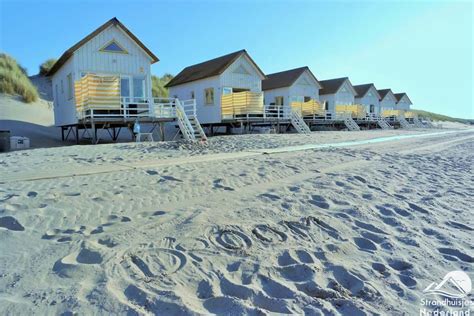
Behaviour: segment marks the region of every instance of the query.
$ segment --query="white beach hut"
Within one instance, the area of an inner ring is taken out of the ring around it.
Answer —
[[[169,88],[170,96],[181,99],[195,99],[199,121],[204,125],[220,125],[227,121],[231,122],[240,117],[245,117],[251,115],[263,115],[263,95],[261,83],[265,75],[244,49],[236,52],[197,64],[185,68],[179,73],[165,86]]]
[[[319,92],[320,96],[320,102],[324,104],[325,110],[333,116],[335,115],[337,106],[342,106],[353,105],[355,102],[355,97],[357,93],[353,87],[348,77],[342,77],[344,78],[339,78],[319,81],[322,88]]]
[[[395,93],[394,95],[396,99],[396,102],[395,109],[400,110],[406,110],[406,111],[410,110],[412,103],[407,94],[405,93]]]
[[[380,102],[381,112],[386,111],[395,110],[396,108],[396,104],[397,100],[396,100],[395,96],[391,90],[392,89],[381,89],[377,90],[380,96]]]
[[[367,113],[375,115],[380,115],[381,113],[380,100],[380,96],[378,92],[373,83],[366,84],[356,85],[354,87],[355,91],[356,89],[357,95],[355,98],[355,103],[358,104],[364,105]]]
[[[158,59],[145,45],[116,18],[112,18],[63,53],[47,75],[51,78],[53,90],[55,122],[56,126],[61,127],[63,139],[65,130],[67,132],[66,139],[72,132],[79,142],[79,129],[91,130],[90,137],[97,142],[97,129],[107,129],[111,137],[115,140],[122,127],[130,129],[137,120],[146,123],[150,123],[154,126],[159,125],[164,139],[164,123],[179,120],[181,128],[194,127],[188,120],[193,120],[192,111],[188,111],[189,115],[177,115],[177,111],[184,111],[181,105],[176,106],[176,100],[159,100],[152,98],[151,67]],[[196,139],[189,131],[183,132],[185,138]]]

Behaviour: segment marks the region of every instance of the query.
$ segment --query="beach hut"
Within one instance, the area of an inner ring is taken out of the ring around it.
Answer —
[[[394,94],[396,101],[395,109],[400,110],[406,110],[406,111],[410,110],[410,106],[413,104],[406,93],[396,93]]]
[[[357,94],[355,98],[355,103],[365,106],[365,111],[369,114],[377,116],[381,114],[380,99],[380,95],[372,82],[368,84],[354,85],[354,89],[356,90]]]
[[[348,77],[342,77],[344,78],[339,78],[320,81],[322,88],[319,92],[320,94],[320,100],[324,105],[326,111],[335,119],[336,112],[343,113],[352,113],[357,117],[361,116],[365,117],[365,108],[362,107],[355,104],[355,96],[357,96],[357,92],[355,90]]]
[[[170,96],[181,99],[195,99],[199,121],[204,125],[221,125],[227,122],[231,123],[241,119],[252,117],[262,117],[264,109],[262,87],[261,82],[266,76],[244,49],[236,52],[197,64],[185,68],[179,73],[165,86],[169,88]]]
[[[151,123],[154,127],[160,124],[160,131],[164,132],[164,123],[179,120],[179,124],[185,128],[195,126],[192,116],[192,104],[188,106],[187,115],[179,115],[183,107],[175,104],[176,100],[159,100],[152,98],[151,65],[159,59],[126,27],[116,18],[112,18],[64,52],[47,74],[52,80],[54,103],[55,125],[61,127],[63,138],[66,130],[66,139],[72,132],[79,141],[79,129],[90,129],[92,133],[86,133],[96,142],[98,129],[107,129],[115,141],[122,127],[130,129],[135,122]],[[183,135],[193,138],[189,128]]]
[[[377,90],[380,96],[380,102],[381,112],[385,111],[394,110],[396,109],[396,104],[397,100],[396,100],[395,96],[391,90],[392,89],[379,89],[381,90]]]
[[[266,79],[262,81],[262,89],[264,92],[264,99],[265,105],[287,108],[289,110],[297,110],[303,117],[307,116],[322,115],[323,108],[319,102],[319,90],[321,87],[317,79],[308,67],[302,67],[293,69],[267,75]]]

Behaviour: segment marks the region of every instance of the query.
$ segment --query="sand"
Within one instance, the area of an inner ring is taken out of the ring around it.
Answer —
[[[454,269],[472,272],[474,223],[472,219],[474,147],[474,130],[464,127],[449,133],[425,136],[442,130],[335,132],[316,132],[309,135],[247,135],[210,138],[209,146],[192,146],[179,142],[57,147],[0,154],[0,314],[137,314],[182,315],[205,314],[306,314],[311,315],[418,314],[423,289]],[[307,149],[295,146],[345,142],[415,134],[424,136],[350,146]]]

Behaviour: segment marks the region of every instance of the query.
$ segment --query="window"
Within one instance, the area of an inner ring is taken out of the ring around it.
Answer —
[[[370,113],[374,113],[375,111],[375,107],[372,103],[370,106],[370,110],[369,111]]]
[[[208,105],[214,104],[214,89],[212,88],[208,88],[206,89],[205,90],[205,104]]]
[[[275,105],[278,105],[276,106],[281,105],[279,106],[284,105],[284,100],[283,96],[278,96],[276,97],[275,98]]]
[[[304,96],[304,102],[308,102],[312,100],[312,98],[308,96]]]
[[[70,72],[67,76],[67,86],[68,100],[71,100],[73,97],[73,84],[72,75]]]
[[[194,91],[191,91],[191,99],[195,99],[195,96]]]
[[[224,87],[222,91],[223,91],[222,94],[225,95],[232,94],[233,90],[231,87]]]
[[[328,101],[324,101],[324,108],[327,112],[329,109],[329,105]]]
[[[101,52],[120,53],[124,54],[128,54],[128,53],[115,39],[109,42],[100,49]]]
[[[122,77],[121,80],[121,97],[130,97],[130,81],[128,77]]]
[[[133,80],[133,97],[138,98],[144,98],[145,96],[145,81],[144,77],[134,77]]]

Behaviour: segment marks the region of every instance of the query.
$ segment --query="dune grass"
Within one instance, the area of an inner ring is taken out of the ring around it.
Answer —
[[[11,57],[4,53],[0,53],[0,93],[4,93],[12,95],[17,95],[21,96],[24,101],[28,103],[35,102],[39,97],[36,87],[32,84],[27,75],[25,69],[18,65],[18,63]]]
[[[453,122],[468,123],[469,120],[459,118],[455,118],[448,116],[431,112],[422,110],[412,109],[410,110],[414,112],[418,115],[418,116],[428,118],[432,120],[433,121],[446,121]]]
[[[165,98],[169,97],[169,93],[168,89],[164,87],[173,77],[173,75],[169,74],[165,74],[161,77],[153,75],[151,79],[152,79],[152,93],[153,97],[160,97]]]
[[[52,58],[43,62],[39,67],[39,74],[45,76],[53,66],[56,63],[57,59],[53,58]]]

